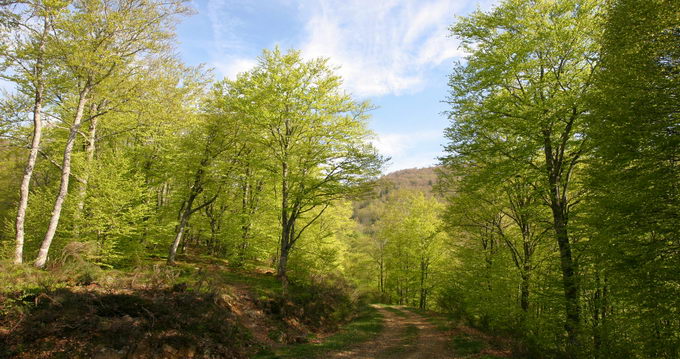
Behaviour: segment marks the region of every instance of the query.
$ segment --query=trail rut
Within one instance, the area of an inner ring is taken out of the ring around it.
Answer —
[[[407,310],[393,311],[381,306],[376,306],[384,318],[384,328],[381,334],[375,339],[346,350],[330,353],[325,357],[335,359],[347,358],[366,359],[372,358],[381,359],[393,358],[400,359],[441,359],[458,358],[447,345],[449,339],[446,333],[440,331],[424,317]],[[398,309],[400,307],[390,307]]]

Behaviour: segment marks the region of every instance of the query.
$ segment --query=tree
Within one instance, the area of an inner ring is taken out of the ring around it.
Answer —
[[[167,40],[173,36],[170,27],[174,16],[187,11],[181,2],[150,2],[134,0],[106,1],[94,0],[82,0],[74,3],[74,7],[56,22],[58,38],[55,50],[63,54],[61,65],[71,79],[68,83],[72,88],[71,96],[74,103],[73,118],[63,153],[60,187],[53,206],[50,222],[35,262],[35,267],[43,267],[47,260],[49,249],[57,229],[63,205],[67,195],[71,173],[72,152],[75,141],[81,127],[86,106],[96,88],[117,78],[130,76],[136,71],[135,62],[145,52],[160,52],[167,48]]]
[[[453,34],[461,38],[463,46],[470,54],[465,65],[458,65],[450,79],[452,111],[450,117],[455,121],[446,133],[451,142],[447,149],[451,156],[443,162],[472,166],[483,165],[491,169],[488,174],[501,181],[515,170],[525,170],[540,178],[539,185],[544,194],[544,203],[551,209],[553,233],[559,248],[566,315],[565,328],[568,335],[567,351],[571,357],[577,356],[581,314],[576,264],[572,247],[574,239],[570,237],[569,212],[577,202],[573,178],[588,148],[584,136],[587,107],[585,97],[592,88],[592,81],[597,65],[597,43],[599,2],[590,0],[555,1],[551,0],[531,1],[508,0],[487,13],[478,11],[460,21],[451,28]]]
[[[341,90],[341,80],[333,72],[324,59],[304,61],[299,51],[282,53],[278,48],[272,51],[264,51],[257,66],[249,72],[240,75],[236,81],[230,83],[232,95],[240,101],[239,113],[253,127],[253,132],[260,136],[256,143],[266,152],[265,168],[277,180],[276,191],[280,201],[280,241],[277,273],[285,288],[287,284],[287,265],[290,253],[298,239],[324,212],[332,202],[362,190],[362,186],[378,172],[381,162],[375,150],[368,142],[371,133],[366,127],[366,112],[370,107],[368,103],[356,101]]]
[[[246,145],[238,139],[243,135],[236,124],[230,119],[234,116],[226,113],[226,117],[204,116],[199,116],[199,121],[193,129],[190,135],[185,137],[184,146],[184,167],[181,171],[192,174],[184,186],[188,191],[181,200],[175,237],[170,247],[167,261],[170,265],[174,264],[176,253],[192,215],[215,202],[222,190],[221,185],[227,177],[232,176],[239,156],[243,151]],[[205,189],[212,189],[212,193],[206,194]],[[202,203],[196,205],[196,201],[201,199],[202,194]],[[201,145],[196,149],[196,143]],[[224,165],[220,168],[219,163]]]
[[[674,1],[656,0],[615,0],[608,7],[602,43],[602,69],[596,80],[596,91],[591,98],[592,107],[587,134],[594,147],[587,171],[587,183],[591,190],[588,203],[594,255],[598,259],[600,275],[610,296],[599,308],[601,322],[621,321],[608,338],[600,336],[611,347],[601,347],[601,354],[622,346],[620,330],[633,337],[625,355],[664,358],[678,357],[680,350],[677,334],[680,323],[672,319],[680,305],[679,299],[677,262],[680,257],[678,218],[680,214],[680,172],[677,167],[680,160],[680,21],[680,4]]]
[[[440,217],[444,206],[439,200],[420,191],[412,190],[400,190],[392,193],[385,204],[379,220],[374,224],[372,234],[374,247],[369,252],[377,264],[381,294],[388,300],[395,295],[398,303],[415,305],[422,309],[428,308],[429,299],[434,289],[433,273],[439,270],[440,261],[444,256],[443,244],[445,237]]]
[[[31,180],[36,163],[42,137],[43,109],[45,105],[48,80],[45,69],[49,67],[55,54],[48,53],[49,34],[55,18],[65,4],[37,1],[29,3],[19,11],[7,17],[9,24],[13,30],[11,34],[13,38],[4,54],[3,63],[10,71],[2,77],[16,84],[18,90],[33,98],[32,110],[33,130],[28,158],[24,171],[19,193],[19,203],[15,223],[15,241],[14,264],[21,264],[23,260],[23,253],[25,232],[24,227]]]

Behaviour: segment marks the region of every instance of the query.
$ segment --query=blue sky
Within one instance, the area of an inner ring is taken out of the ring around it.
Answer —
[[[447,28],[453,23],[456,15],[466,15],[478,7],[488,9],[495,0],[227,0],[194,0],[192,4],[197,13],[178,24],[179,52],[184,61],[192,65],[203,63],[215,69],[216,77],[231,77],[252,67],[263,48],[282,47],[300,49],[307,58],[328,57],[343,78],[345,88],[357,98],[370,100],[379,107],[371,113],[370,127],[378,134],[374,144],[383,154],[392,158],[385,172],[407,168],[431,166],[436,163],[445,142],[442,134],[449,121],[442,114],[448,107],[442,103],[447,94],[447,77],[455,61],[464,55],[458,48],[457,40],[449,37]]]

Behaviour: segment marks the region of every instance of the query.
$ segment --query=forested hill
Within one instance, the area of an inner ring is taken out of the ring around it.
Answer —
[[[428,195],[433,192],[433,187],[436,183],[437,179],[436,167],[413,168],[400,170],[386,174],[379,179],[375,191],[375,196],[354,202],[353,218],[362,226],[370,225],[376,221],[380,214],[379,207],[383,205],[391,194],[402,191],[406,191],[421,192]]]
[[[421,191],[430,193],[437,180],[436,167],[425,167],[423,168],[415,168],[399,170],[388,174],[382,177],[381,180],[388,182],[393,190],[405,189]]]

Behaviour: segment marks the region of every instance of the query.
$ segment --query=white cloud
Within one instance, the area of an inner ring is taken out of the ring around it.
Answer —
[[[396,133],[378,134],[376,139],[372,142],[381,154],[389,156],[395,156],[403,154],[410,149],[418,147],[419,144],[439,139],[443,134],[439,131],[422,131],[418,132],[405,134],[403,133]]]
[[[245,21],[232,14],[231,10],[236,7],[243,8],[250,6],[249,2],[245,0],[208,0],[206,6],[206,14],[210,22],[213,45],[211,49],[211,53],[212,61],[209,62],[218,72],[223,77],[234,79],[237,74],[248,70],[256,65],[256,60],[252,57],[246,57],[242,54],[249,52],[250,48],[249,44],[243,40]]]
[[[428,70],[453,57],[463,55],[458,49],[457,41],[448,37],[448,27],[454,20],[454,13],[460,13],[467,4],[461,1],[439,0],[366,1],[362,0],[318,0],[312,5],[302,8],[308,15],[301,47],[306,57],[328,57],[332,63],[340,66],[340,74],[344,78],[346,88],[358,96],[378,96],[388,94],[399,94],[417,91],[425,85]]]
[[[426,86],[434,68],[455,57],[464,55],[458,48],[458,41],[448,36],[448,28],[455,20],[454,15],[463,15],[476,6],[487,10],[496,0],[311,0],[304,1],[274,0],[293,11],[280,16],[292,16],[301,22],[302,27],[291,27],[289,32],[273,34],[269,44],[260,43],[256,46],[270,46],[275,43],[292,45],[300,49],[307,58],[328,57],[333,65],[339,66],[339,74],[343,77],[346,89],[360,97],[380,96],[389,94],[398,95],[417,92]],[[244,12],[254,17],[261,9],[251,0],[207,0],[205,9],[210,22],[213,44],[211,51],[212,63],[222,75],[229,77],[247,68],[254,60],[260,49],[253,48],[254,42],[249,29],[250,18],[242,16]],[[259,29],[265,33],[266,28]]]
[[[247,58],[235,58],[225,62],[217,61],[213,61],[212,64],[219,73],[226,78],[234,80],[238,74],[245,72],[253,68],[257,63],[255,59]]]
[[[378,134],[373,144],[381,154],[392,158],[386,170],[392,171],[401,169],[417,167],[424,167],[432,165],[436,162],[436,158],[442,152],[426,152],[419,150],[431,143],[440,143],[442,135],[441,131],[421,131],[412,133],[394,133]]]

